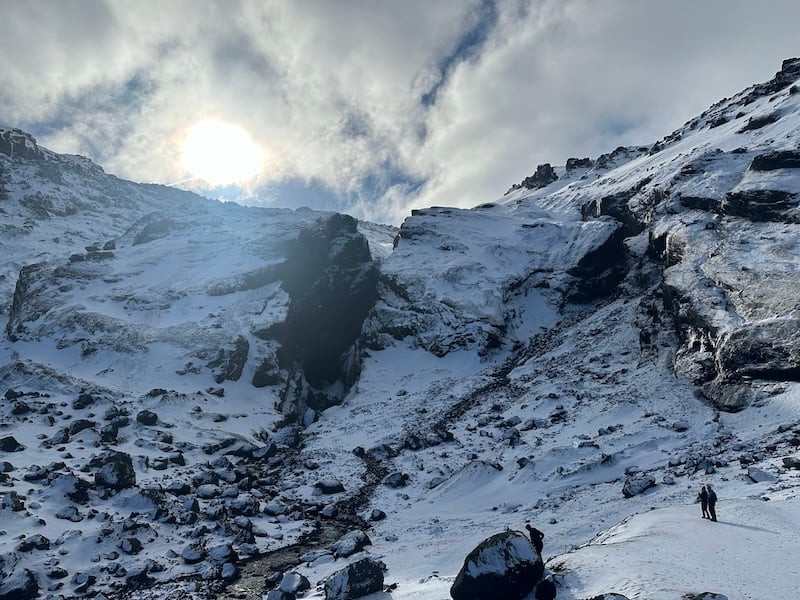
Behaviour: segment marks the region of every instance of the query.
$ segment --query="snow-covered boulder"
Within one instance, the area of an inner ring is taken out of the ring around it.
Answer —
[[[468,554],[449,593],[454,600],[493,600],[500,598],[511,600],[520,600],[531,593],[543,575],[544,567],[542,560],[531,544],[527,536],[520,532],[510,530],[492,536],[482,542]]]
[[[383,590],[383,564],[368,558],[364,558],[334,573],[325,580],[325,600],[349,600],[362,597]]]
[[[134,487],[136,483],[136,478],[131,456],[127,453],[114,451],[107,451],[100,459],[101,466],[99,471],[95,473],[95,481],[96,485],[116,490],[120,490],[128,488]]]
[[[647,489],[655,485],[655,479],[652,475],[642,474],[635,474],[626,478],[622,490],[623,494],[627,499],[642,493]]]
[[[372,544],[371,540],[364,531],[356,530],[347,533],[336,541],[331,547],[334,556],[339,557],[348,557],[360,551],[365,547]]]
[[[19,569],[0,582],[0,600],[31,600],[37,597],[39,592],[39,585],[37,580],[33,573],[28,569]]]

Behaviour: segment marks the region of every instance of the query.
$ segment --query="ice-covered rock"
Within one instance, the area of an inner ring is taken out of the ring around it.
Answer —
[[[102,487],[118,490],[134,487],[136,483],[136,476],[131,456],[127,453],[114,451],[107,451],[98,460],[100,466],[99,470],[95,473],[95,484]]]
[[[626,477],[622,490],[623,495],[627,498],[630,498],[643,492],[656,484],[655,477],[648,474],[634,474]]]
[[[383,576],[384,564],[371,559],[364,558],[332,574],[324,581],[325,600],[350,600],[362,597],[383,590]]]
[[[504,598],[510,600],[521,600],[531,593],[541,578],[544,570],[542,559],[533,547],[528,537],[521,532],[507,531],[487,538],[468,554],[450,590],[451,597],[455,600],[493,600],[497,598]]]
[[[331,545],[331,550],[336,557],[347,557],[359,552],[372,543],[368,535],[363,531],[359,530],[355,530],[344,535]]]

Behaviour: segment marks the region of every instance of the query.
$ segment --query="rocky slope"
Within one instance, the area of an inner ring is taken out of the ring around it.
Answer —
[[[570,159],[564,167],[543,165],[499,200],[468,210],[438,207],[414,212],[398,231],[330,213],[249,208],[210,201],[184,192],[118,180],[84,158],[52,154],[19,130],[0,130],[0,250],[6,258],[0,274],[0,304],[6,325],[0,352],[2,382],[0,588],[0,597],[89,595],[183,598],[221,592],[256,598],[294,567],[321,585],[303,592],[302,577],[288,573],[271,598],[317,597],[368,571],[373,590],[383,562],[398,598],[445,597],[467,553],[493,532],[531,520],[547,525],[547,547],[558,550],[582,544],[609,526],[648,508],[690,502],[687,490],[711,477],[723,494],[747,496],[748,485],[790,496],[797,482],[790,468],[800,428],[797,305],[800,181],[800,60],[793,59],[771,80],[722,101],[656,144],[615,150],[595,159]],[[606,592],[580,581],[580,568],[595,549],[576,558],[560,557],[546,565],[561,572],[559,598]],[[681,592],[700,591],[687,581]]]

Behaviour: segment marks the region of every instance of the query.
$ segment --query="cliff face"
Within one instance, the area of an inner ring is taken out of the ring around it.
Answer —
[[[738,410],[755,398],[758,379],[797,379],[797,252],[800,241],[800,126],[799,59],[789,59],[773,79],[723,101],[652,146],[621,148],[595,159],[570,159],[565,167],[542,166],[498,201],[467,211],[445,208],[416,211],[402,226],[395,251],[384,266],[381,299],[367,330],[373,341],[411,336],[415,343],[440,355],[468,347],[485,356],[490,350],[527,342],[529,333],[555,326],[581,305],[622,294],[637,302],[646,302],[656,318],[641,331],[643,340],[655,339],[664,328],[675,331],[679,341],[674,354],[674,371],[691,379],[713,403],[726,410]]]

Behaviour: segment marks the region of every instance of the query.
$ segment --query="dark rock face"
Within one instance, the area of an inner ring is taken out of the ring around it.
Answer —
[[[724,336],[718,346],[716,358],[717,367],[721,376],[729,381],[739,381],[750,378],[773,380],[800,380],[800,321],[796,319],[781,319],[755,323],[750,326],[735,330]]]
[[[768,171],[777,169],[800,168],[800,151],[796,150],[782,150],[765,153],[754,157],[750,166],[750,170],[757,171]]]
[[[43,159],[43,154],[33,136],[19,129],[0,129],[0,152],[7,155],[12,158],[19,158],[31,160]]]
[[[7,452],[20,452],[26,448],[21,444],[12,436],[7,436],[0,439],[0,451]]]
[[[32,600],[38,597],[39,590],[39,585],[37,580],[33,573],[27,569],[19,569],[0,583],[0,600]]]
[[[624,243],[625,236],[623,227],[619,227],[602,245],[582,258],[577,266],[567,271],[578,280],[568,299],[575,302],[587,302],[607,295],[612,292],[624,277],[627,270],[627,253]]]
[[[486,539],[468,554],[450,592],[451,596],[454,600],[493,600],[500,598],[511,600],[521,600],[531,593],[542,576],[544,568],[541,557],[536,552],[527,536],[518,531],[506,531]]]
[[[101,464],[100,470],[95,475],[95,481],[96,485],[116,490],[120,490],[135,487],[136,479],[131,456],[123,452],[109,451],[99,459]]]
[[[43,263],[35,263],[23,267],[20,271],[13,296],[12,304],[6,328],[6,333],[9,340],[13,342],[18,341],[18,335],[25,332],[24,320],[34,320],[42,315],[36,312],[30,315],[24,315],[26,302],[31,305],[36,296],[36,284],[40,281],[42,274],[47,269]]]
[[[325,600],[350,600],[381,591],[383,587],[383,565],[371,559],[364,558],[334,573],[325,580]]]
[[[530,189],[536,189],[543,188],[559,179],[553,168],[549,163],[548,163],[538,165],[535,172],[531,176],[527,177],[521,182],[521,186]]]
[[[157,414],[149,410],[143,410],[138,413],[136,418],[138,422],[144,425],[149,426],[154,426],[158,422],[158,418]]]
[[[800,76],[800,58],[789,58],[782,62],[781,68],[770,81],[753,86],[752,90],[746,97],[743,102],[745,105],[751,103],[760,97],[773,94],[791,86]]]
[[[238,336],[232,349],[220,349],[215,359],[208,363],[208,367],[215,370],[215,383],[220,384],[226,380],[236,381],[240,378],[248,357],[250,346],[248,340],[243,336]]]
[[[789,211],[797,207],[798,203],[797,194],[782,190],[769,190],[756,189],[743,191],[729,192],[722,208],[724,214],[742,217],[757,222],[775,221],[780,222],[787,220],[790,216]]]
[[[574,158],[568,158],[566,165],[566,170],[569,172],[581,168],[591,168],[595,163],[589,158]]]
[[[755,130],[760,129],[777,121],[781,116],[777,113],[772,113],[767,115],[755,117],[751,117],[748,121],[737,133],[742,133]]]
[[[330,398],[317,391],[342,378],[347,387],[354,382],[348,377],[344,377],[347,353],[359,336],[362,324],[377,298],[378,269],[372,260],[366,238],[358,232],[356,220],[346,215],[335,214],[319,221],[314,227],[303,230],[290,248],[287,259],[282,268],[283,287],[290,295],[291,301],[285,325],[279,333],[282,348],[279,357],[281,365],[290,369],[294,363],[300,366],[310,389],[305,390],[305,400],[308,406],[320,411],[340,399]]]

